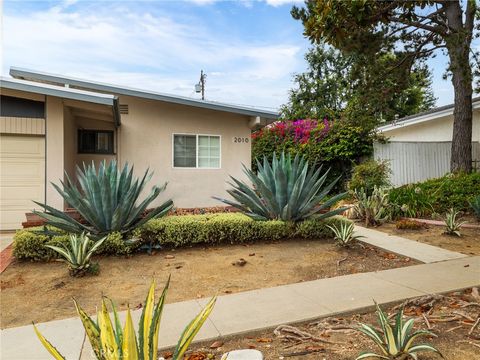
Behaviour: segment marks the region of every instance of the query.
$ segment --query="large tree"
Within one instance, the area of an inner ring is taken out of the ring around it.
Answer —
[[[293,7],[292,15],[303,22],[305,33],[313,42],[323,41],[343,51],[362,54],[372,59],[386,48],[394,47],[402,53],[395,66],[409,68],[419,59],[424,59],[434,55],[440,49],[445,51],[449,59],[448,72],[451,76],[454,90],[454,121],[452,141],[451,172],[472,171],[472,108],[473,76],[479,63],[471,48],[471,43],[474,36],[478,36],[480,12],[477,0],[430,0],[416,1],[394,0],[352,0],[348,1],[328,0],[307,0],[304,8]]]
[[[307,64],[306,72],[294,75],[294,87],[289,93],[289,100],[281,109],[282,116],[287,119],[312,118],[321,119],[325,117],[337,119],[342,118],[347,121],[367,128],[377,126],[380,121],[392,121],[397,116],[401,117],[406,116],[429,109],[434,106],[435,100],[431,87],[431,76],[428,67],[420,61],[409,71],[401,67],[391,68],[399,56],[392,50],[384,53],[369,61],[363,55],[355,54],[345,54],[338,50],[324,44],[318,44],[309,49],[305,57]]]

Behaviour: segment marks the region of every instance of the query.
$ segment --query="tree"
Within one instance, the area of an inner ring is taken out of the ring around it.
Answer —
[[[303,119],[310,118],[314,119],[333,118],[339,118],[346,105],[347,100],[350,96],[351,88],[349,80],[349,75],[351,67],[351,57],[342,55],[338,50],[320,44],[309,49],[305,56],[308,66],[306,72],[294,75],[294,84],[297,86],[289,92],[289,98],[288,103],[282,106],[280,111],[284,119]]]
[[[358,54],[345,54],[325,44],[318,44],[310,49],[305,56],[308,66],[305,72],[294,76],[295,89],[290,90],[288,103],[281,107],[282,117],[286,119],[301,119],[308,118],[321,119],[325,117],[336,119],[342,118],[354,124],[370,128],[376,126],[381,121],[393,121],[396,115],[402,117],[426,110],[434,106],[435,100],[431,88],[430,71],[425,64],[418,62],[413,70],[408,72],[401,68],[391,71],[391,65],[397,60],[397,55],[392,51],[381,55],[371,61]]]
[[[302,21],[305,31],[305,35],[315,42],[323,41],[345,52],[359,53],[371,59],[380,52],[393,46],[401,51],[402,55],[396,63],[395,67],[411,68],[417,60],[433,56],[437,50],[441,49],[448,55],[449,61],[448,71],[451,75],[454,92],[454,120],[452,140],[451,172],[472,171],[472,111],[473,75],[478,62],[472,64],[471,60],[476,58],[472,53],[471,44],[473,37],[478,35],[480,25],[477,20],[480,16],[479,6],[475,0],[452,0],[448,1],[442,0],[407,1],[403,0],[354,0],[348,1],[326,0],[306,0],[304,8],[292,7],[292,14],[294,18]]]

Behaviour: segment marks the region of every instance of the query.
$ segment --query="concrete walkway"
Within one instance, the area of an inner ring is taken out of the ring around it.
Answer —
[[[280,324],[300,322],[344,312],[350,312],[371,307],[374,299],[381,305],[431,293],[442,293],[480,285],[480,257],[464,257],[451,260],[382,271],[349,275],[239,293],[219,297],[215,308],[209,319],[195,340],[211,340],[224,336],[244,333],[276,326]],[[84,347],[84,330],[78,317],[39,324],[40,331],[69,359],[94,359],[87,340]],[[1,359],[21,359],[27,360],[51,359],[34,334],[32,326],[28,325],[1,331]],[[185,325],[197,314],[208,299],[201,299],[170,304],[166,305],[160,331],[160,344],[162,348],[174,346]],[[134,322],[138,322],[140,310],[134,312]]]
[[[394,253],[415,259],[424,263],[429,263],[464,258],[468,256],[466,255],[412,240],[389,234],[370,228],[355,226],[355,235],[365,236],[359,240],[370,245],[384,249]]]

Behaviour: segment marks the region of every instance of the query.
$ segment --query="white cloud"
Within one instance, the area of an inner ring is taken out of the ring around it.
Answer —
[[[267,4],[274,7],[278,7],[284,5],[300,3],[304,3],[304,1],[302,0],[265,0]]]
[[[55,6],[49,10],[39,11],[29,15],[4,13],[3,60],[2,72],[7,74],[9,66],[18,66],[83,78],[186,96],[195,96],[193,86],[198,80],[200,69],[207,71],[207,99],[218,101],[275,107],[283,103],[290,85],[291,75],[303,63],[301,49],[297,44],[258,42],[252,43],[213,33],[209,29],[194,21],[179,22],[166,15],[160,15],[147,12],[132,12],[119,2],[107,8],[89,6],[81,10]]]

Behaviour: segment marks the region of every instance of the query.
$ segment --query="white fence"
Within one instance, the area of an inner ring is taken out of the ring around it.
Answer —
[[[386,144],[374,143],[374,158],[377,160],[389,160],[392,172],[391,177],[391,181],[394,186],[398,186],[421,181],[431,178],[441,177],[450,171],[451,142],[390,142]],[[478,161],[480,161],[480,143],[473,141],[473,160],[479,172]]]

